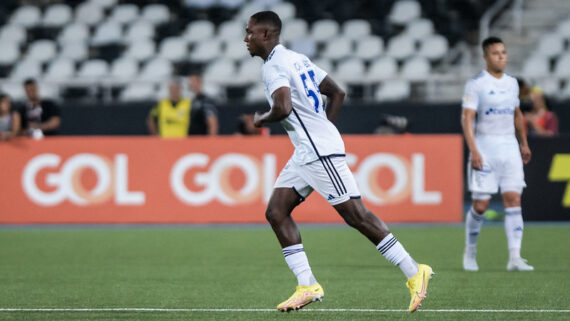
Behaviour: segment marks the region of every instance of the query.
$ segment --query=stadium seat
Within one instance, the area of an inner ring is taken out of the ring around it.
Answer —
[[[104,78],[109,75],[109,67],[108,63],[104,60],[98,59],[94,59],[92,60],[88,60],[83,63],[80,67],[77,73],[77,78],[82,79],[89,79],[96,80]]]
[[[66,42],[61,45],[61,49],[59,53],[59,58],[65,58],[70,59],[76,62],[82,61],[88,58],[88,45],[82,41],[77,42]]]
[[[246,4],[246,0],[218,0],[218,5],[223,8],[229,10],[235,10],[239,8],[244,5],[245,2]]]
[[[246,102],[265,102],[266,98],[263,84],[257,84],[247,90],[245,98]]]
[[[11,24],[7,24],[2,27],[0,31],[0,40],[2,43],[7,42],[15,43],[19,45],[19,46],[25,43],[27,36],[26,30],[23,26]]]
[[[261,71],[263,63],[262,59],[246,58],[240,63],[237,73],[237,83],[241,84],[248,83],[261,83]]]
[[[396,25],[404,25],[413,20],[420,17],[421,13],[421,7],[419,2],[412,0],[403,0],[401,1],[396,1],[393,5],[388,16],[389,22]]]
[[[215,32],[215,26],[212,22],[205,20],[196,20],[198,21],[193,21],[188,24],[186,28],[183,36],[189,43],[193,43],[209,39],[213,37]]]
[[[57,47],[55,42],[51,40],[47,40],[38,40],[30,44],[27,51],[26,56],[27,59],[35,60],[43,63],[48,61],[55,57],[57,51]]]
[[[103,9],[109,9],[117,4],[119,0],[88,0],[86,3],[90,5],[95,5]]]
[[[234,79],[236,74],[236,70],[235,65],[233,61],[229,59],[219,59],[210,63],[206,68],[203,74],[204,82],[209,82],[222,85],[226,85]]]
[[[554,75],[558,77],[562,77],[566,78],[570,77],[570,51],[567,51],[567,52],[557,59],[554,71]]]
[[[181,37],[169,37],[164,39],[163,39],[161,43],[159,48],[158,57],[164,58],[174,62],[178,62],[186,58],[187,58],[188,50],[186,41]]]
[[[371,27],[369,22],[363,19],[352,19],[344,22],[342,29],[342,35],[347,38],[357,40],[367,37],[371,34]]]
[[[406,59],[414,54],[415,48],[414,39],[406,35],[398,35],[393,37],[389,40],[386,53],[388,56],[396,58],[398,60],[402,60]]]
[[[230,40],[226,42],[224,48],[223,57],[231,59],[237,61],[245,58],[250,57],[250,55],[247,49],[246,45],[242,39],[237,39],[235,40]]]
[[[198,43],[194,50],[190,53],[190,59],[198,63],[202,63],[210,61],[215,59],[220,56],[221,52],[221,48],[222,42],[218,39],[210,39]]]
[[[115,60],[112,64],[111,69],[110,75],[113,79],[118,80],[129,81],[137,77],[138,72],[138,64],[136,60],[131,58],[127,58],[123,57]]]
[[[539,55],[535,55],[530,57],[523,63],[522,72],[523,75],[528,78],[544,77],[550,74],[550,68],[548,58]]]
[[[112,44],[117,43],[121,43],[123,39],[122,34],[122,29],[121,25],[117,22],[113,21],[107,21],[98,25],[92,38],[91,43],[92,45],[97,46]]]
[[[425,57],[432,61],[436,61],[444,57],[448,50],[449,46],[448,41],[444,36],[440,35],[432,35],[426,37],[421,40],[420,44],[420,48],[418,52],[418,56]]]
[[[334,71],[333,68],[333,64],[331,60],[327,58],[318,58],[311,61],[317,66],[323,70],[328,73],[332,73]]]
[[[114,8],[110,16],[108,21],[116,22],[120,24],[127,24],[133,22],[139,18],[139,9],[136,5],[132,4],[120,4]]]
[[[85,24],[89,26],[94,26],[98,24],[103,21],[104,15],[104,8],[100,6],[92,4],[89,2],[86,2],[79,4],[75,11],[75,18],[74,20],[76,23]]]
[[[151,40],[155,37],[155,29],[153,24],[145,20],[140,20],[135,22],[128,26],[125,36],[125,42],[131,43],[136,41],[148,39]]]
[[[339,25],[337,21],[330,19],[321,19],[323,20],[318,20],[314,22],[311,28],[311,38],[315,41],[319,43],[324,42],[337,36],[339,32]]]
[[[557,33],[561,36],[567,40],[570,40],[570,18],[567,18],[559,23],[557,29]]]
[[[558,79],[547,77],[548,78],[543,78],[536,81],[535,85],[542,89],[543,93],[548,96],[557,96],[560,92],[560,83]]]
[[[12,15],[10,21],[11,24],[19,25],[28,28],[38,25],[41,21],[41,14],[40,10],[38,6],[25,5],[18,8]]]
[[[154,58],[146,63],[143,67],[138,79],[142,81],[152,81],[157,82],[164,81],[171,77],[173,71],[173,67],[171,62],[163,58]]]
[[[70,59],[62,58],[57,58],[59,59],[52,60],[49,64],[45,73],[43,76],[43,80],[50,81],[63,81],[71,79],[74,76],[75,70],[74,62]]]
[[[410,83],[405,80],[391,80],[389,81],[384,81],[380,87],[376,90],[375,95],[375,100],[380,102],[385,101],[393,101],[404,100],[410,98],[411,92],[411,88]]]
[[[66,4],[55,4],[48,7],[43,17],[42,21],[44,26],[49,27],[61,27],[67,24],[71,21],[72,17],[72,10],[70,6]]]
[[[0,48],[2,48],[2,50],[0,50],[0,65],[10,65],[14,63],[18,60],[20,56],[20,52],[18,44],[15,42],[0,39]]]
[[[556,33],[546,34],[541,37],[536,51],[536,54],[544,56],[550,58],[555,57],[561,54],[564,50],[564,39],[560,35]]]
[[[366,60],[370,60],[379,57],[383,53],[383,49],[384,43],[381,37],[374,35],[370,35],[356,41],[356,49],[353,56]]]
[[[368,81],[374,83],[388,79],[392,79],[397,76],[398,66],[396,60],[392,57],[385,56],[372,61],[370,66],[366,77]]]
[[[217,4],[217,0],[183,0],[184,4],[186,7],[198,9],[208,9],[213,7]]]
[[[139,62],[144,61],[149,59],[155,55],[156,47],[155,42],[149,39],[144,40],[139,40],[134,42],[129,45],[123,55],[123,57],[128,58],[132,58]]]
[[[402,78],[411,81],[421,81],[425,80],[429,77],[430,73],[431,66],[427,58],[423,57],[412,57],[404,62],[400,74]]]
[[[24,88],[21,82],[19,81],[15,82],[11,81],[12,82],[3,82],[1,86],[0,87],[1,92],[8,94],[13,101],[21,101],[25,100],[26,97]]]
[[[290,42],[289,47],[292,50],[305,55],[310,58],[311,58],[316,55],[317,49],[317,45],[313,39],[309,38],[300,38]]]
[[[60,33],[58,37],[58,42],[62,45],[69,42],[73,43],[80,42],[87,42],[89,38],[89,29],[87,25],[79,23],[73,23],[65,26],[63,30]]]
[[[352,46],[352,42],[349,38],[341,37],[336,37],[325,43],[324,49],[321,53],[321,57],[334,60],[338,60],[352,55],[353,51]]]
[[[279,2],[270,6],[269,10],[273,11],[278,14],[281,20],[283,21],[287,21],[291,19],[295,18],[296,13],[296,9],[294,5],[292,3],[288,2]]]
[[[245,35],[245,25],[241,21],[233,20],[229,20],[224,22],[219,26],[217,36],[221,40],[243,40]]]
[[[566,78],[565,84],[566,84],[564,88],[560,91],[559,97],[562,99],[570,99],[570,78],[568,78],[567,80]]]
[[[434,26],[432,21],[428,19],[423,18],[419,18],[411,21],[407,23],[404,33],[412,38],[417,41],[423,39],[428,36],[432,35],[434,32]]]
[[[141,101],[156,100],[156,88],[155,84],[147,82],[141,83],[136,82],[130,84],[121,92],[120,96],[120,100],[125,102],[134,101]]]
[[[250,2],[241,7],[237,15],[234,16],[234,19],[246,23],[252,15],[260,11],[267,10],[267,6],[264,4],[257,2]]]
[[[34,60],[24,59],[26,60],[19,61],[12,70],[9,78],[13,81],[21,81],[27,78],[40,78],[42,71],[41,64],[38,60]]]
[[[287,43],[296,39],[303,38],[307,36],[308,28],[308,24],[305,20],[301,19],[291,19],[283,23],[282,29],[280,37],[281,41]]]
[[[365,74],[365,66],[362,60],[355,58],[351,58],[343,61],[339,63],[334,74],[335,76],[335,80],[337,79],[342,82],[349,84],[363,84],[367,81],[364,76]]]
[[[169,10],[167,6],[163,4],[149,4],[142,9],[141,19],[155,25],[168,22],[170,18],[170,14]]]

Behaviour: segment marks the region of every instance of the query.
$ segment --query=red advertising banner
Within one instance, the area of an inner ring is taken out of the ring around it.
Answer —
[[[37,141],[24,138],[0,143],[0,224],[73,223],[253,223],[265,221],[264,212],[277,176],[294,151],[288,137],[234,137],[228,136],[179,139],[165,139],[145,137],[57,137]],[[460,135],[352,136],[344,136],[348,163],[354,174],[365,204],[373,212],[387,222],[456,222],[462,220],[462,143]],[[341,216],[315,191],[309,198],[294,210],[293,214],[297,222],[342,222]]]

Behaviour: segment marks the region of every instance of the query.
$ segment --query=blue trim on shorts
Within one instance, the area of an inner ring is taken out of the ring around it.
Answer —
[[[350,199],[361,199],[361,196],[359,195],[357,196],[350,196]]]

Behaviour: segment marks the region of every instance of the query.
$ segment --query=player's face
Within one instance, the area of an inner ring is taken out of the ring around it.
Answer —
[[[249,52],[252,57],[259,56],[262,51],[262,46],[263,42],[262,41],[266,31],[264,27],[259,24],[257,24],[250,18],[246,27],[246,34],[244,40],[246,43],[247,48]]]
[[[3,113],[9,113],[11,108],[11,103],[10,99],[6,98],[4,98],[0,100],[0,111]]]
[[[25,92],[29,100],[36,100],[38,97],[38,92],[37,85],[33,84],[28,84],[24,86]]]
[[[484,56],[486,62],[488,67],[494,71],[498,72],[502,72],[506,68],[508,57],[506,49],[503,43],[496,43],[488,46]]]

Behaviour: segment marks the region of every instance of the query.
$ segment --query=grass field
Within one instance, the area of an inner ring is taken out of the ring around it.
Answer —
[[[377,252],[374,246],[356,232],[342,226],[302,226],[304,243],[313,271],[325,290],[325,299],[298,312],[280,313],[272,309],[293,292],[296,281],[284,262],[278,243],[268,227],[155,227],[115,228],[111,227],[35,228],[0,228],[0,320],[379,320],[570,320],[570,226],[566,223],[559,226],[526,224],[522,253],[535,268],[534,272],[520,273],[506,272],[507,250],[503,227],[496,224],[485,225],[480,238],[478,261],[481,269],[478,273],[465,273],[460,266],[464,240],[463,227],[458,225],[393,226],[392,230],[416,260],[430,264],[435,271],[422,311],[412,314],[406,312],[409,296],[403,275]],[[89,309],[81,311],[29,311],[36,308]],[[162,310],[120,310],[126,308],[145,308]],[[533,310],[526,312],[481,310]],[[7,311],[8,308],[25,310]]]

